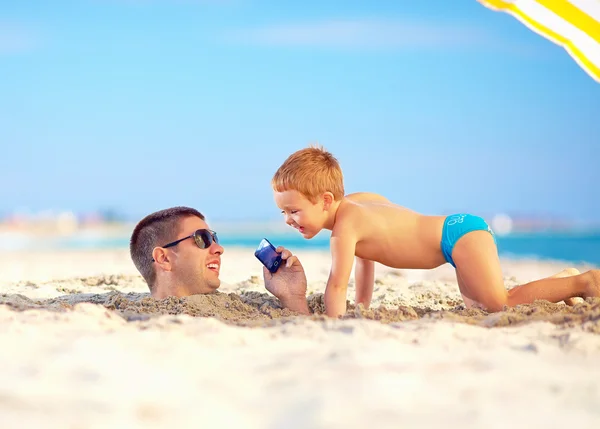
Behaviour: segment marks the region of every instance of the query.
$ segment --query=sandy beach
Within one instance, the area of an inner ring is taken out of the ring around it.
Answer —
[[[117,250],[70,252],[0,252],[0,366],[0,427],[5,428],[181,428],[194,427],[278,428],[449,427],[471,428],[540,427],[598,427],[600,415],[600,300],[587,299],[572,307],[541,302],[490,315],[463,307],[451,266],[429,271],[376,268],[376,290],[371,310],[354,307],[352,283],[348,294],[349,312],[341,321],[323,317],[322,294],[329,269],[329,254],[317,251],[297,252],[307,272],[312,317],[301,317],[281,308],[263,286],[261,267],[249,249],[226,249],[221,270],[222,285],[217,294],[159,301],[149,298],[148,289],[131,262],[126,248]],[[565,263],[502,260],[507,287],[556,273],[566,267]],[[591,266],[574,266],[584,272]]]

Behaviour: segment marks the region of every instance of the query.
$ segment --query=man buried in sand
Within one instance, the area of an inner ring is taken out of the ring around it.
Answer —
[[[507,291],[504,284],[494,233],[482,218],[469,214],[458,214],[447,216],[424,215],[392,203],[384,197],[373,193],[356,193],[345,196],[342,170],[333,155],[320,147],[309,147],[291,154],[275,173],[272,182],[275,202],[282,211],[287,224],[297,229],[308,240],[324,229],[331,230],[330,246],[332,265],[324,295],[326,314],[336,318],[346,312],[346,296],[348,282],[355,259],[355,302],[369,308],[374,286],[374,261],[393,268],[414,269],[431,269],[449,262],[455,269],[460,291],[467,307],[477,306],[492,312],[502,310],[504,306],[513,306],[540,300],[555,302],[570,301],[574,297],[600,296],[600,270],[592,270],[582,274],[574,269],[568,269],[554,276],[522,285]]]
[[[162,299],[171,296],[181,297],[215,292],[220,286],[219,272],[224,249],[218,242],[217,234],[208,227],[203,214],[193,208],[185,207],[174,207],[150,214],[140,221],[135,227],[130,240],[130,255],[136,267],[149,286],[152,297]],[[305,274],[300,261],[287,250],[281,247],[276,250],[281,253],[282,259],[285,263],[273,274],[264,269],[265,286],[267,290],[277,297],[285,308],[304,314],[309,314],[308,306],[305,297],[307,284]]]

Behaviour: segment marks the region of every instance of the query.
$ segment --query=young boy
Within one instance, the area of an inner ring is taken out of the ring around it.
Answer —
[[[448,262],[455,268],[460,291],[467,307],[477,305],[491,312],[502,310],[505,305],[510,306],[544,300],[553,302],[568,301],[574,297],[600,296],[600,270],[591,270],[580,275],[576,269],[568,269],[551,277],[518,286],[508,291],[505,287],[493,231],[482,218],[468,214],[457,214],[449,216],[434,216],[424,215],[397,205],[382,196],[371,193],[356,193],[345,196],[342,171],[336,159],[321,147],[309,147],[291,154],[277,171],[272,180],[275,202],[284,215],[287,224],[297,229],[308,240],[324,229],[331,230],[330,249],[332,257],[332,265],[324,296],[326,314],[332,318],[345,314],[347,287],[355,256],[356,260],[355,272],[356,302],[369,307],[374,285],[374,261],[393,268],[414,269],[431,269]]]

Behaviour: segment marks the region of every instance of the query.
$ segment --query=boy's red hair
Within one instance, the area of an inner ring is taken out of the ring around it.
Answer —
[[[312,145],[307,148],[297,151],[288,157],[275,173],[271,182],[273,189],[278,192],[283,192],[289,190],[295,190],[301,193],[315,204],[318,197],[325,192],[331,192],[336,200],[341,200],[344,195],[344,187],[342,170],[336,158],[320,145]]]

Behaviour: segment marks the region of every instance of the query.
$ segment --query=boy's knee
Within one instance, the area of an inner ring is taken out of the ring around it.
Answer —
[[[489,313],[493,313],[498,312],[504,310],[505,307],[507,303],[506,301],[503,302],[497,301],[487,306],[486,309]]]
[[[481,303],[485,308],[489,312],[495,312],[502,311],[508,303],[508,292],[503,294],[499,294],[494,296],[489,296]]]

